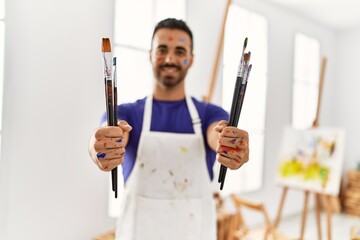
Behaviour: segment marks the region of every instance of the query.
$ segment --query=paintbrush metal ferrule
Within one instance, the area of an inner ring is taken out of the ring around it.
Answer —
[[[251,55],[250,51],[248,54],[247,52],[244,56],[244,61],[242,63],[241,73],[240,74],[242,78],[243,76],[243,84],[246,79],[246,77],[245,77],[248,67]]]
[[[104,76],[105,80],[112,80],[112,72],[111,57],[112,59],[111,53],[103,53],[104,71]]]
[[[246,82],[248,82],[249,76],[252,68],[252,64],[250,64],[247,70],[246,77]]]
[[[113,70],[112,77],[114,84],[114,88],[118,87],[117,86],[117,74],[116,65],[117,67],[116,62],[116,57],[113,57]]]
[[[237,73],[237,77],[242,77],[243,75],[244,62],[243,60],[244,56],[242,55],[240,60]]]

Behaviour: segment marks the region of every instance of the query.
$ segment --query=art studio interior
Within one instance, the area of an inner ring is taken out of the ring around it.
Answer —
[[[245,57],[250,69],[243,77],[246,83],[237,123],[233,126],[248,132],[249,157],[247,162],[237,170],[226,169],[226,183],[221,187],[218,181],[222,166],[217,160],[213,165],[210,186],[216,213],[216,240],[285,239],[315,239],[352,240],[360,239],[360,150],[359,146],[360,124],[359,98],[360,78],[357,58],[360,54],[360,2],[348,0],[311,1],[267,0],[68,0],[56,1],[34,0],[0,0],[0,240],[42,240],[49,239],[64,240],[121,240],[115,236],[123,198],[126,191],[122,172],[118,170],[118,198],[113,197],[111,173],[98,169],[89,155],[89,142],[95,130],[100,127],[107,108],[105,100],[102,38],[110,39],[112,56],[116,58],[117,104],[129,103],[150,95],[155,85],[156,69],[152,65],[153,30],[156,24],[167,17],[184,20],[192,32],[192,60],[186,76],[186,94],[206,103],[221,107],[231,115],[235,97],[239,63]],[[144,240],[157,238],[128,237],[123,239]],[[180,151],[188,153],[184,146]],[[187,59],[183,64],[189,66]]]

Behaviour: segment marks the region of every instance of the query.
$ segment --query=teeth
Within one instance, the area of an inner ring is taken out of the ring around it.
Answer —
[[[164,69],[162,70],[168,73],[173,73],[177,71],[178,70],[174,67],[165,67],[161,69]]]

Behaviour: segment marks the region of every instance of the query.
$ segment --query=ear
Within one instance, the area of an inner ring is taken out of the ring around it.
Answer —
[[[149,55],[149,60],[151,64],[152,62],[152,49],[150,49],[148,53]]]
[[[195,57],[192,53],[189,61],[189,66],[188,64],[189,68],[192,66],[192,65]]]

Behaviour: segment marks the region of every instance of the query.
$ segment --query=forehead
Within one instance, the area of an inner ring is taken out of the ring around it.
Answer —
[[[153,43],[153,48],[156,48],[158,45],[179,46],[190,48],[191,44],[190,36],[184,31],[177,29],[162,28],[157,31],[154,36]]]

